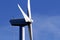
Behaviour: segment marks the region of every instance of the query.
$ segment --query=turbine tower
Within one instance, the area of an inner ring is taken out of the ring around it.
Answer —
[[[27,6],[28,10],[27,8],[28,12],[27,11],[28,15],[26,15],[26,14],[23,10],[19,4],[18,3],[18,7],[22,14],[24,18],[20,19],[11,19],[10,22],[12,26],[19,26],[20,32],[19,30],[20,34],[20,40],[25,40],[25,27],[23,26],[28,26],[29,36],[30,36],[30,40],[33,40],[32,29],[32,23],[33,21],[31,17],[31,13],[30,4],[30,0],[28,0]]]

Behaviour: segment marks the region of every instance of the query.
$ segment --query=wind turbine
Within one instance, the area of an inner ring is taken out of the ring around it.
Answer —
[[[30,4],[30,0],[28,0],[27,6],[28,10],[27,14],[28,12],[28,15],[26,15],[26,14],[23,10],[19,4],[18,3],[18,7],[24,17],[25,18],[19,19],[11,19],[10,22],[12,26],[20,26],[20,40],[25,40],[25,30],[24,26],[28,26],[29,36],[30,36],[30,40],[33,40],[32,29],[32,23],[33,21],[31,17],[31,13]]]

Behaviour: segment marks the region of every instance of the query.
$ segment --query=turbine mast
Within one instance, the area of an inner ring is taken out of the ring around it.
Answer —
[[[25,40],[25,28],[23,27],[19,27],[19,32],[20,36],[19,34],[19,40]]]

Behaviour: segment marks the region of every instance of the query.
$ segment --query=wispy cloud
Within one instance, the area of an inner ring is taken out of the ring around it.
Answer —
[[[34,18],[35,21],[33,25],[34,37],[35,38],[37,38],[34,40],[38,40],[36,39],[41,40],[60,40],[60,37],[59,39],[60,35],[60,16],[49,16],[43,15],[45,16],[41,15],[40,16],[38,15],[39,16],[35,15]],[[36,21],[36,19],[37,19],[37,20]]]

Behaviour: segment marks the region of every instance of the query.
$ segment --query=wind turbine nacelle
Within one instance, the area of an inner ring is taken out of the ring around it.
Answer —
[[[31,24],[31,22],[26,22],[25,19],[11,19],[10,22],[12,26],[25,26]]]

